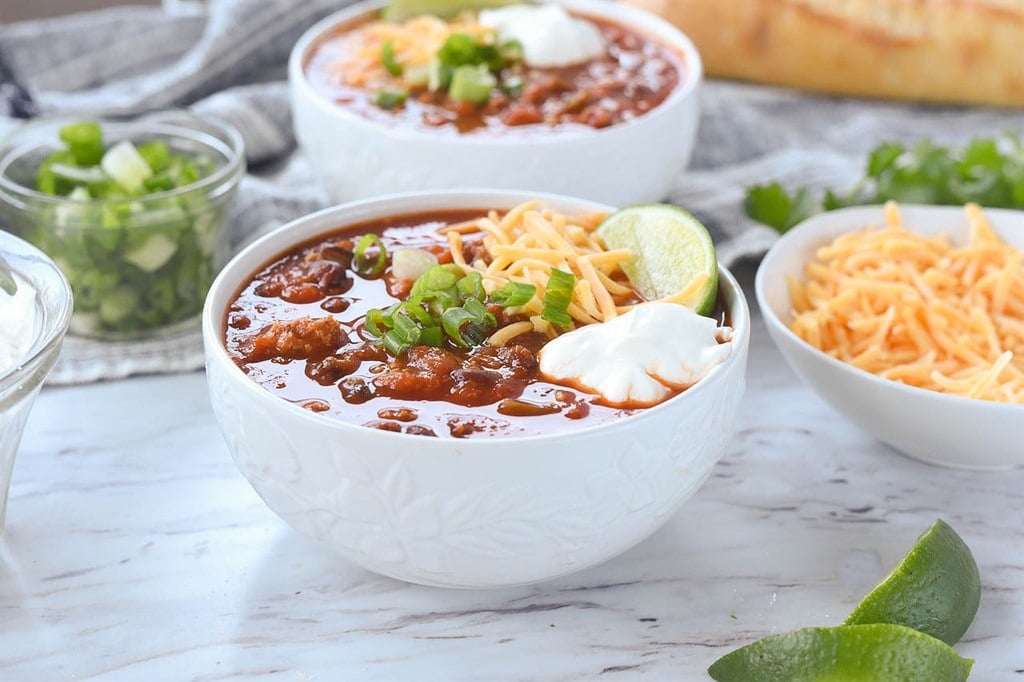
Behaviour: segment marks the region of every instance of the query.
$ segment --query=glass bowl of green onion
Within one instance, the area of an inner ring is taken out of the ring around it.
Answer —
[[[70,281],[75,300],[71,334],[107,340],[128,340],[176,333],[197,324],[208,288],[229,254],[229,223],[232,200],[246,166],[240,134],[228,124],[181,111],[166,111],[131,120],[54,118],[38,120],[12,133],[0,150],[0,223],[50,256]]]

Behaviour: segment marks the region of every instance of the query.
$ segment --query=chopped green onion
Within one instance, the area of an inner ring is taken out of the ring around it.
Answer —
[[[465,276],[457,282],[456,287],[463,301],[470,299],[474,299],[482,302],[486,296],[482,281],[482,277],[479,272],[474,271]]]
[[[363,278],[370,279],[377,278],[383,274],[387,264],[387,252],[379,236],[371,233],[363,236],[357,241],[353,256],[352,269]],[[377,250],[375,257],[369,253],[374,246]]]
[[[415,299],[410,299],[399,305],[398,312],[404,313],[417,322],[422,325],[430,325],[434,322],[433,318],[429,312],[423,308],[420,301]]]
[[[435,325],[422,328],[418,342],[420,346],[442,347],[444,343],[444,333],[441,327]]]
[[[122,140],[106,151],[99,163],[103,171],[125,190],[133,193],[142,188],[144,181],[154,173],[149,165],[130,141]]]
[[[517,99],[521,94],[525,86],[525,80],[519,76],[511,76],[502,80],[501,85],[502,90],[512,99]]]
[[[392,329],[384,335],[381,340],[382,345],[394,356],[400,356],[414,344],[406,339],[399,333]]]
[[[480,47],[474,37],[466,34],[455,33],[449,36],[438,51],[437,56],[442,64],[449,67],[457,67],[465,65],[475,65],[481,63]]]
[[[415,281],[410,291],[410,296],[416,296],[440,292],[447,292],[455,286],[461,276],[461,269],[454,265],[454,273],[451,266],[434,265]]]
[[[415,281],[433,266],[437,264],[438,258],[432,253],[425,250],[413,248],[398,248],[392,256],[392,275],[397,278]]]
[[[503,307],[514,307],[524,305],[530,301],[536,293],[536,285],[514,282],[510,282],[493,292],[490,297],[491,302]]]
[[[396,61],[393,42],[388,40],[382,44],[380,58],[383,65],[390,75],[397,77],[403,74],[403,67]]]
[[[438,317],[447,309],[459,305],[459,300],[456,296],[447,291],[432,291],[420,295],[418,298],[422,304],[426,305],[427,309],[433,316]]]
[[[442,327],[450,339],[459,346],[468,347],[482,343],[490,332],[496,325],[494,318],[478,300],[470,299],[464,307],[456,307],[446,310],[441,317]],[[474,302],[483,309],[483,314],[472,306]]]
[[[568,313],[568,307],[570,303],[575,284],[575,275],[552,267],[543,301],[542,319],[564,328],[570,326],[572,321]]]
[[[104,148],[102,132],[100,126],[94,122],[82,122],[68,125],[61,128],[59,135],[60,139],[66,143],[73,156],[76,164],[82,166],[93,166],[99,163],[104,154]]]
[[[385,109],[393,109],[402,106],[408,98],[409,94],[407,90],[400,88],[389,88],[376,93],[373,99],[374,104]]]
[[[480,300],[474,299],[470,299],[465,302],[463,307],[472,313],[477,317],[493,327],[497,324],[496,319],[493,314]]]
[[[381,338],[393,325],[389,318],[385,317],[384,312],[379,309],[371,309],[366,314],[364,326],[368,334],[376,338]]]
[[[403,76],[403,80],[406,85],[412,87],[422,87],[429,86],[431,70],[429,65],[413,65],[404,69]]]
[[[522,44],[519,40],[511,39],[502,43],[498,48],[500,56],[505,65],[522,61],[524,57],[524,49]]]
[[[172,157],[170,148],[168,144],[161,140],[152,140],[138,145],[139,155],[146,161],[154,173],[159,173],[169,167],[172,162]],[[169,172],[166,178],[171,179],[171,175]]]
[[[431,61],[428,65],[428,89],[432,92],[443,90],[448,88],[451,82],[452,74],[452,68],[443,64],[440,59],[435,57]]]
[[[449,91],[450,97],[457,100],[471,102],[478,105],[486,102],[490,97],[492,91],[497,84],[497,79],[484,64],[474,66],[459,66],[454,70]]]
[[[414,342],[418,339],[420,328],[416,322],[407,315],[399,314],[394,314],[391,318],[394,326],[392,330],[399,333],[408,340]]]

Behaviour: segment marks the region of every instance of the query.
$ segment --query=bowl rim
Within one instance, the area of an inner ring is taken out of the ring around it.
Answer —
[[[18,210],[26,210],[25,200],[54,205],[91,206],[95,205],[140,204],[172,198],[201,190],[215,198],[239,181],[245,170],[246,161],[244,139],[236,127],[219,116],[201,115],[182,109],[163,109],[139,117],[110,115],[95,116],[62,114],[40,117],[10,132],[4,139],[3,153],[0,157],[0,200],[8,201]],[[34,133],[41,133],[52,127],[83,121],[97,122],[103,130],[123,131],[124,136],[148,134],[197,142],[223,155],[225,160],[210,175],[178,188],[131,197],[107,199],[73,199],[67,196],[50,195],[19,183],[8,177],[7,170],[11,164],[26,154],[46,145],[30,137]],[[215,132],[198,129],[193,124],[209,125]],[[19,137],[26,141],[17,143]]]
[[[371,211],[378,217],[433,209],[412,206],[400,209],[388,208],[399,202],[421,202],[443,198],[473,209],[472,202],[504,201],[510,206],[533,199],[554,204],[571,206],[573,211],[612,211],[617,209],[597,202],[549,193],[474,188],[470,189],[426,191],[394,194],[335,205],[293,220],[252,243],[233,257],[217,276],[208,293],[202,315],[202,332],[208,367],[211,361],[224,366],[237,385],[240,381],[251,400],[283,409],[315,426],[386,439],[397,439],[396,443],[416,443],[424,453],[431,447],[445,450],[469,448],[481,450],[498,450],[510,443],[528,445],[568,440],[621,428],[626,424],[639,423],[675,408],[681,401],[699,399],[739,361],[749,346],[751,323],[749,306],[741,286],[729,270],[719,262],[719,291],[728,291],[734,301],[729,309],[733,332],[732,349],[727,358],[693,386],[657,405],[639,410],[633,414],[596,425],[543,434],[460,439],[452,438],[425,438],[416,435],[378,430],[330,416],[312,412],[275,394],[248,378],[229,356],[223,340],[224,309],[213,310],[213,299],[226,289],[231,297],[253,273],[232,273],[238,263],[261,251],[269,252],[258,260],[260,264],[266,263],[302,242],[316,239],[316,235],[307,235],[287,246],[275,247],[271,253],[267,244],[282,239],[282,235],[336,214]],[[334,225],[316,231],[321,235],[346,227],[343,218]],[[357,222],[375,219],[364,215]]]
[[[4,230],[0,230],[0,254],[16,248],[19,256],[28,257],[36,260],[50,272],[46,277],[58,283],[64,294],[55,310],[44,310],[43,321],[47,323],[41,330],[36,340],[10,367],[0,373],[0,402],[4,402],[10,393],[16,390],[28,376],[23,373],[26,369],[33,371],[45,362],[45,358],[53,353],[61,344],[70,324],[73,311],[73,294],[66,276],[46,254],[36,247],[20,238]],[[29,390],[42,381],[42,376],[38,382],[28,382],[27,386]],[[12,264],[14,271],[29,280],[20,269]]]
[[[697,48],[690,38],[675,26],[654,14],[638,8],[602,0],[544,0],[583,14],[589,14],[610,22],[625,26],[640,34],[653,34],[655,38],[681,53],[685,68],[684,77],[661,104],[640,116],[602,129],[539,135],[504,134],[500,135],[459,134],[445,135],[399,125],[391,125],[362,116],[328,100],[315,89],[306,76],[305,67],[310,50],[324,37],[344,24],[352,22],[384,7],[388,0],[362,0],[322,19],[304,32],[293,47],[288,60],[288,78],[290,85],[321,110],[340,119],[350,125],[362,124],[375,133],[395,136],[400,139],[435,141],[448,145],[463,145],[501,148],[523,144],[525,138],[531,146],[551,145],[573,140],[590,139],[592,135],[608,136],[625,134],[653,118],[663,116],[695,95],[704,75],[703,61]]]
[[[879,376],[833,357],[815,347],[794,333],[778,316],[767,301],[767,281],[776,262],[790,252],[811,244],[820,246],[842,234],[852,232],[884,219],[884,204],[872,204],[844,208],[817,214],[801,222],[786,232],[769,248],[757,270],[754,283],[755,296],[763,318],[767,325],[806,352],[818,362],[848,374],[852,380],[872,385],[880,389],[889,390],[913,400],[934,400],[951,407],[998,410],[1018,417],[1024,405],[984,400],[940,392],[909,385]],[[905,219],[908,213],[922,213],[963,214],[964,207],[899,203],[899,207],[905,227],[913,231]],[[984,208],[986,216],[1011,215],[1024,222],[1024,211]],[[856,224],[842,229],[830,223],[837,218],[847,216],[857,219]]]

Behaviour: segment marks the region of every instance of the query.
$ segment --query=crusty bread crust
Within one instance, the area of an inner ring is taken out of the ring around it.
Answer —
[[[1024,0],[621,0],[625,3],[653,11],[678,25],[697,45],[709,75],[769,83],[828,93],[928,101],[978,103],[1005,106],[1024,106]]]

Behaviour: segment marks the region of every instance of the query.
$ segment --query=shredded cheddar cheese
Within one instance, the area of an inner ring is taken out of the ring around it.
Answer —
[[[345,34],[347,49],[342,52],[336,62],[328,66],[344,84],[353,87],[382,87],[395,80],[384,67],[381,56],[384,43],[390,41],[397,61],[407,68],[426,67],[447,39],[452,34],[463,34],[479,37],[495,33],[492,29],[484,26],[477,21],[475,15],[467,14],[449,22],[431,15],[418,16],[401,23],[380,21],[371,22]]]
[[[789,292],[794,315],[791,329],[805,341],[838,359],[888,379],[931,390],[992,401],[1024,404],[1024,252],[1005,243],[995,232],[977,204],[965,207],[970,224],[969,244],[954,247],[946,237],[925,237],[903,227],[895,203],[886,205],[887,227],[847,233],[817,251],[816,259],[805,267],[806,281],[789,280]]]
[[[604,216],[600,214],[573,218],[542,207],[538,201],[518,205],[502,217],[494,210],[486,217],[442,228],[448,240],[453,262],[468,272],[476,271],[481,274],[485,290],[490,293],[510,282],[533,284],[537,290],[530,302],[510,311],[526,317],[528,321],[513,323],[496,332],[489,340],[492,345],[501,346],[520,334],[536,331],[553,338],[558,331],[542,317],[544,295],[552,267],[572,273],[576,280],[568,311],[575,324],[603,323],[615,317],[637,297],[621,269],[621,264],[633,255],[628,249],[607,250],[594,231]],[[467,262],[463,235],[483,233],[482,246],[488,257]]]

